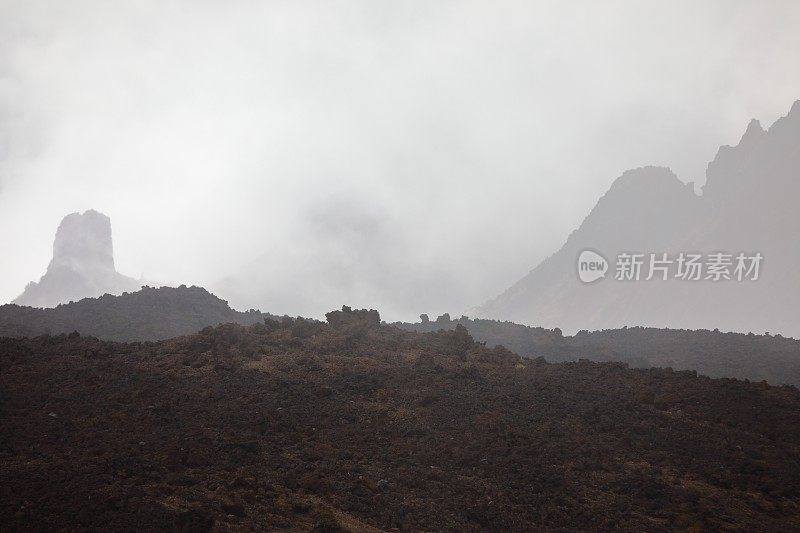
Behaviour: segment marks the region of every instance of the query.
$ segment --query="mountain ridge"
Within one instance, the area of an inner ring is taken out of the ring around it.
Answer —
[[[201,287],[183,285],[179,287],[144,287],[138,291],[119,295],[108,294],[95,298],[87,298],[50,308],[42,309],[9,304],[0,306],[0,336],[17,337],[31,337],[47,334],[68,334],[74,332],[112,341],[155,341],[194,333],[206,327],[225,323],[254,324],[276,316],[254,310],[242,312],[230,308],[228,302],[217,297]]]
[[[800,224],[796,200],[800,195],[800,99],[786,116],[779,118],[765,131],[757,120],[751,121],[737,146],[721,146],[709,165],[701,196],[695,194],[693,184],[684,184],[666,167],[644,167],[627,171],[616,179],[562,246],[504,292],[468,313],[477,318],[490,318],[571,331],[613,328],[634,325],[694,329],[719,329],[745,332],[770,331],[799,336],[800,330],[792,310],[800,306],[800,290],[794,280],[793,266],[800,263],[800,251],[795,243]],[[615,282],[613,269],[605,280],[586,286],[577,279],[577,256],[583,249],[598,251],[610,262],[621,253],[666,253],[673,259],[681,252],[762,253],[765,265],[760,280],[752,283],[679,282],[672,278],[662,283],[646,282],[627,283]]]

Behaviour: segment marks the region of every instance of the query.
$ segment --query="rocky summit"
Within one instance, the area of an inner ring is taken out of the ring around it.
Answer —
[[[74,213],[67,215],[62,221],[58,228],[53,246],[53,255],[46,272],[38,282],[32,282],[27,285],[24,291],[14,302],[19,305],[35,307],[54,307],[60,304],[87,298],[138,290],[141,286],[140,282],[117,272],[114,265],[111,222],[109,217],[94,210],[88,210],[82,214]]]

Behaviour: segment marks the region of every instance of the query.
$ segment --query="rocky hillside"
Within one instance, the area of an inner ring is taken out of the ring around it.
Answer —
[[[448,315],[443,315],[432,321],[423,314],[423,321],[416,323],[395,323],[392,325],[409,331],[430,332],[455,329],[459,324],[465,327],[476,340],[484,342],[490,347],[501,345],[524,357],[543,357],[550,362],[576,361],[583,358],[595,361],[618,361],[637,367],[670,367],[676,370],[690,370],[712,377],[727,377],[760,381],[764,380],[775,385],[788,384],[800,387],[800,341],[778,335],[756,335],[704,330],[680,330],[637,327],[592,331],[583,330],[572,336],[565,335],[557,328],[552,330],[493,320],[461,318],[452,320]]]
[[[181,286],[177,288],[165,287],[158,288],[144,287],[139,291],[115,296],[107,294],[98,298],[89,298],[47,309],[24,307],[12,304],[0,306],[0,336],[29,336],[77,332],[107,340],[126,341],[138,341],[157,340],[194,333],[207,326],[215,326],[222,323],[236,323],[248,325],[260,322],[270,315],[253,310],[242,312],[231,309],[226,301],[222,300],[200,287]]]
[[[331,315],[329,324],[300,320],[207,328],[198,334],[155,343],[118,344],[75,335],[29,339],[0,339],[0,491],[0,529],[211,530],[375,531],[380,530],[605,530],[720,529],[790,531],[800,529],[800,394],[796,388],[701,377],[691,372],[627,368],[621,364],[587,362],[548,364],[475,343],[463,327],[424,335],[377,324],[377,313],[343,311]]]

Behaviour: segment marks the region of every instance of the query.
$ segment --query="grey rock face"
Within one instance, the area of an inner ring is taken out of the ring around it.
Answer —
[[[47,271],[65,268],[76,271],[115,271],[110,219],[105,215],[93,210],[88,210],[84,214],[74,213],[66,216],[62,221],[57,231],[53,247],[53,257]]]
[[[121,294],[122,292],[138,290],[142,285],[139,281],[116,272],[114,263],[111,224],[109,217],[94,210],[89,210],[82,214],[73,213],[66,216],[58,227],[53,247],[53,255],[46,272],[39,282],[32,282],[27,285],[24,291],[14,302],[19,305],[38,307],[51,307],[88,297],[95,297],[105,294]]]
[[[800,337],[800,284],[796,273],[800,260],[800,108],[799,100],[788,113],[765,131],[757,120],[752,120],[738,145],[721,147],[709,167],[702,197],[695,194],[691,185],[685,185],[667,169],[650,167],[629,171],[617,179],[562,248],[501,295],[479,307],[473,315],[546,327],[560,327],[571,333],[581,329],[593,330],[634,325],[763,333],[767,331]],[[677,253],[758,252],[764,255],[761,277],[755,282],[689,282],[677,280],[621,283],[609,278],[587,286],[578,279],[576,260],[583,249],[596,250],[612,263],[610,278],[614,278],[613,261],[622,252],[667,253],[674,257]]]

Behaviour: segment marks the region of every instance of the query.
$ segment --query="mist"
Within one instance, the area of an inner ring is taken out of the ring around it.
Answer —
[[[626,170],[646,165],[667,165],[685,182],[703,183],[705,168],[721,144],[735,144],[751,117],[771,124],[800,96],[800,73],[793,50],[800,50],[800,5],[794,2],[753,3],[553,2],[438,2],[139,2],[121,5],[98,2],[0,2],[0,244],[3,250],[0,302],[10,301],[48,266],[55,229],[65,214],[93,208],[111,216],[117,270],[166,284],[196,284],[216,288],[233,306],[318,317],[344,303],[377,308],[389,320],[410,319],[421,313],[459,313],[499,293],[559,247],[614,180]],[[253,278],[253,291],[232,290],[229,280],[238,275]]]

